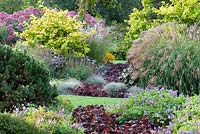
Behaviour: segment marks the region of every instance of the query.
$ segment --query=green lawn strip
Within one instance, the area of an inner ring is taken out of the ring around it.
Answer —
[[[93,105],[91,104],[96,105],[94,104],[100,105],[107,104],[105,105],[110,105],[118,103],[124,100],[124,98],[116,98],[100,97],[94,97],[82,96],[66,95],[61,95],[57,98],[65,98],[65,97],[69,99],[72,103],[72,105],[75,107],[80,106]]]
[[[126,60],[114,60],[113,62],[114,64],[123,63],[123,64],[127,62]]]

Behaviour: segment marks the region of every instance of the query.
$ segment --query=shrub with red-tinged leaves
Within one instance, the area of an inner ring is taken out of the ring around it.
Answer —
[[[157,127],[157,126],[151,123],[149,119],[145,117],[135,120],[133,120],[123,124],[119,124],[116,120],[120,115],[118,114],[109,113],[105,111],[104,106],[90,105],[89,105],[85,107],[80,106],[74,110],[72,114],[75,119],[76,123],[82,124],[83,128],[85,129],[85,133],[88,134],[94,133],[97,134],[150,134],[153,132],[153,128]]]
[[[123,64],[121,63],[115,64],[109,63],[111,64],[106,65],[110,68],[103,73],[103,77],[105,77],[105,79],[109,82],[119,82],[120,81],[119,77],[120,77],[123,70],[124,69],[128,67],[128,64]]]
[[[91,132],[103,133],[105,129],[109,129],[109,125],[110,126],[116,123],[114,119],[118,117],[120,115],[114,114],[110,114],[106,113],[104,107],[102,106],[93,105],[89,105],[85,107],[80,106],[74,110],[72,114],[75,119],[76,119],[76,123],[80,123],[85,129],[85,133],[88,134],[93,133]]]
[[[76,95],[82,96],[86,96],[101,97],[106,97],[108,96],[108,92],[103,90],[102,89],[102,85],[98,84],[86,84],[88,83],[85,84],[82,86],[76,89],[73,94]]]
[[[7,28],[8,32],[8,35],[6,40],[7,44],[11,44],[15,42],[17,38],[17,36],[13,33],[15,32],[19,32],[23,31],[23,30],[25,27],[24,22],[28,20],[29,20],[31,15],[37,16],[42,14],[42,11],[35,8],[31,8],[33,7],[20,11],[12,13],[14,14],[9,14],[5,12],[0,12],[0,23],[5,24]]]

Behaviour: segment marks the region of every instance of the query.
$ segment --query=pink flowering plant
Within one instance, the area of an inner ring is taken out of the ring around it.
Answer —
[[[85,24],[82,29],[82,32],[86,33],[87,32],[94,31],[94,33],[92,37],[91,35],[91,39],[95,39],[99,38],[97,39],[102,39],[106,37],[107,35],[108,37],[109,31],[109,27],[108,29],[105,25],[105,21],[103,20],[96,20],[95,17],[88,13],[87,13],[83,15],[78,14],[76,11],[68,11],[66,15],[76,19],[77,21],[81,21]]]
[[[86,25],[90,26],[94,26],[96,23],[96,21],[94,17],[90,14],[79,15],[76,11],[68,11],[67,14],[67,16],[69,16],[73,18],[75,18],[80,21],[85,21],[86,23]]]
[[[88,42],[90,51],[87,54],[91,59],[96,60],[98,64],[103,62],[103,58],[105,57],[105,53],[111,50],[111,44],[109,39],[110,33],[110,27],[106,27],[105,22],[104,20],[98,20],[90,14],[87,13],[82,15],[79,14],[75,11],[70,11],[66,14],[69,16],[74,18],[78,21],[84,22],[83,23],[83,25],[81,29],[81,32],[85,34],[90,33],[90,36],[87,41]]]
[[[13,14],[9,14],[5,12],[0,12],[0,24],[4,24],[6,26],[8,33],[7,37],[6,38],[6,44],[11,44],[15,43],[18,38],[15,33],[16,32],[22,32],[24,30],[26,26],[25,27],[25,22],[29,21],[29,20],[31,16],[31,15],[38,16],[42,14],[42,11],[35,8],[31,8],[33,7],[29,8],[28,8],[21,11],[15,12]]]

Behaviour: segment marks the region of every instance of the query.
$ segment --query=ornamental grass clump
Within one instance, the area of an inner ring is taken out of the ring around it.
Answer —
[[[78,57],[73,55],[68,55],[65,59],[66,63],[64,67],[68,70],[66,70],[68,74],[71,78],[76,78],[78,80],[85,80],[89,77],[94,73],[95,73],[96,65],[96,61],[91,59],[87,56],[83,58]]]
[[[97,22],[93,27],[89,27],[88,30],[95,30],[96,32],[90,37],[88,41],[90,50],[90,52],[86,55],[97,61],[97,65],[98,64],[105,62],[106,53],[109,52],[111,52],[113,50],[113,46],[111,42],[110,41],[110,36],[109,38],[110,32],[110,28],[105,26],[105,21],[101,20]]]
[[[168,89],[178,90],[178,92],[187,95],[192,95],[200,93],[200,57],[199,52],[200,54],[200,45],[199,41],[192,38],[188,35],[186,26],[170,23],[166,23],[168,24],[163,24],[153,29],[148,30],[148,31],[143,33],[137,40],[135,40],[129,52],[128,56],[128,60],[131,64],[133,69],[132,76],[134,83],[144,88],[152,86],[162,86]],[[195,33],[198,28],[192,31]]]

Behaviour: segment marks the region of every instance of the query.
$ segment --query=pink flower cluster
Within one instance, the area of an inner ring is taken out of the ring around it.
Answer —
[[[84,19],[88,25],[94,26],[96,23],[96,21],[94,17],[90,14],[85,14],[84,17]],[[77,17],[78,15],[76,11],[69,11],[67,14],[67,16],[73,17]]]
[[[88,24],[93,26],[94,25],[96,24],[96,20],[95,19],[92,15],[88,14],[85,14],[85,20]]]
[[[7,44],[11,44],[16,41],[16,34],[15,36],[14,32],[17,31],[19,32],[23,30],[24,26],[23,22],[29,20],[31,15],[37,16],[43,13],[42,12],[42,11],[35,8],[31,8],[33,7],[20,11],[12,13],[14,14],[9,14],[5,12],[0,12],[0,23],[4,24],[7,28],[8,32],[7,40]]]
[[[77,15],[77,12],[75,11],[69,11],[68,13],[67,11],[67,16],[73,17]]]

